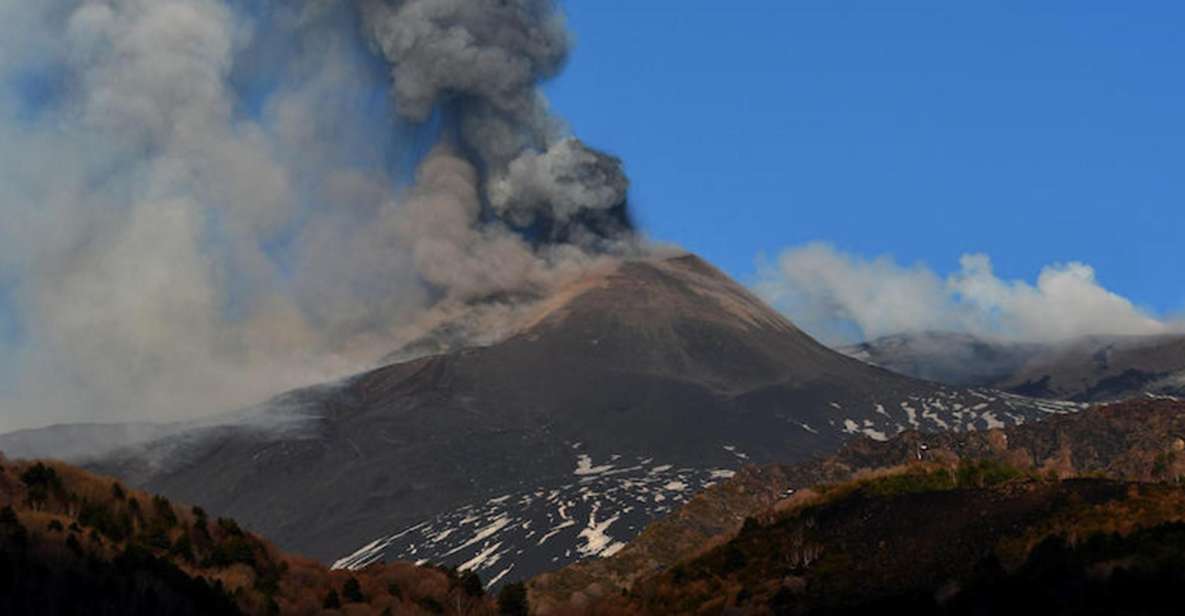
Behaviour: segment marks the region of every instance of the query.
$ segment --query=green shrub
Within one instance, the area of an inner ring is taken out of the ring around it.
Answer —
[[[958,486],[965,488],[980,488],[993,486],[1025,476],[1022,471],[998,461],[987,459],[974,461],[962,460],[957,471]]]
[[[933,470],[922,468],[914,468],[902,473],[882,477],[869,481],[864,487],[871,493],[880,496],[891,496],[903,494],[949,490],[956,487],[954,479],[949,471],[944,468]]]

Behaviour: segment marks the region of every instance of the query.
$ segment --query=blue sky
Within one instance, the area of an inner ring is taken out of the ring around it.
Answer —
[[[633,178],[636,214],[648,233],[696,251],[743,279],[753,279],[756,254],[775,256],[782,248],[820,239],[857,255],[891,254],[901,263],[925,262],[942,276],[956,269],[961,253],[989,253],[1000,278],[1033,280],[1047,264],[1080,260],[1093,266],[1102,285],[1155,313],[1175,313],[1185,307],[1181,238],[1185,227],[1185,86],[1180,66],[1185,56],[1185,4],[1170,2],[846,2],[763,0],[716,2],[598,0],[565,4],[578,44],[567,72],[547,88],[550,99],[583,139],[624,157]]]

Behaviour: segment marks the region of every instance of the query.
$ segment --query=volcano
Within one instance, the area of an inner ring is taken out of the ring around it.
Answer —
[[[539,304],[512,334],[488,346],[465,348],[393,364],[338,382],[294,392],[224,420],[176,427],[168,435],[91,460],[90,468],[239,520],[287,548],[345,567],[359,567],[384,558],[461,565],[495,581],[523,578],[585,557],[612,554],[650,522],[746,463],[795,462],[836,449],[855,434],[884,439],[903,430],[981,430],[1078,410],[1077,405],[1033,400],[988,390],[960,389],[901,376],[827,349],[701,258],[686,256],[621,261],[589,274]]]

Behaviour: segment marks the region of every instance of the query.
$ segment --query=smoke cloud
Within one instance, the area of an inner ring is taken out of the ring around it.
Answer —
[[[592,150],[575,139],[564,135],[563,123],[551,115],[535,84],[556,74],[567,59],[569,43],[564,21],[552,0],[408,0],[392,2],[364,0],[361,11],[373,44],[391,64],[396,109],[406,119],[421,122],[439,108],[454,132],[452,137],[463,151],[473,152],[478,173],[485,175],[483,202],[492,206],[495,214],[517,227],[530,226],[537,218],[567,222],[582,210],[606,210],[624,203],[628,184],[619,160]]]
[[[61,421],[172,420],[248,405],[273,393],[359,371],[448,316],[478,312],[506,326],[522,304],[607,258],[638,249],[624,212],[628,183],[619,160],[583,145],[551,114],[536,85],[560,72],[570,48],[563,18],[553,2],[540,0],[303,0],[45,0],[33,3],[0,2],[0,410],[0,431]]]
[[[842,252],[829,245],[818,243],[784,251],[775,261],[761,266],[755,287],[759,293],[812,334],[829,344],[848,344],[895,334],[934,331],[956,332],[1005,341],[1054,342],[1087,335],[1153,335],[1182,330],[1181,324],[1164,321],[1139,309],[1129,301],[1100,285],[1091,266],[1075,262],[1046,266],[1033,284],[1022,280],[1003,280],[994,273],[989,256],[981,254],[963,255],[959,271],[943,278],[924,265],[902,266],[886,255],[871,260]]]

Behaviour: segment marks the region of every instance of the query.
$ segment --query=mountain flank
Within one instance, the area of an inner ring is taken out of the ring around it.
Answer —
[[[719,545],[735,537],[749,517],[757,519],[818,494],[818,487],[853,482],[891,470],[896,473],[913,465],[938,465],[954,472],[962,465],[989,464],[1014,476],[1030,476],[1050,482],[1055,478],[1096,477],[1122,481],[1176,484],[1185,474],[1185,403],[1169,400],[1140,400],[1096,407],[1078,414],[1052,417],[1046,421],[998,430],[957,433],[903,433],[885,442],[867,438],[850,441],[839,452],[800,464],[752,466],[740,470],[736,476],[704,491],[684,506],[646,528],[635,541],[610,558],[582,562],[536,578],[530,584],[533,600],[539,606],[565,606],[625,589],[702,553],[706,546]]]
[[[648,524],[748,463],[796,462],[831,452],[855,437],[886,439],[900,432],[985,430],[1078,411],[1079,405],[1020,397],[986,389],[957,388],[901,376],[825,348],[714,267],[693,255],[624,260],[595,268],[568,287],[514,313],[524,315],[497,340],[394,363],[339,381],[292,392],[238,414],[170,428],[166,435],[88,460],[86,467],[180,501],[201,503],[217,515],[233,517],[286,549],[345,567],[362,567],[379,560],[427,561],[472,568],[486,579],[504,583],[619,550]]]

